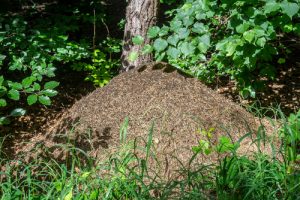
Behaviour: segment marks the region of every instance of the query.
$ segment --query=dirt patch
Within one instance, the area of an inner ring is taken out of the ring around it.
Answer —
[[[162,168],[175,169],[176,159],[186,163],[192,154],[191,147],[198,144],[201,130],[216,129],[214,136],[216,141],[220,135],[228,135],[234,140],[245,134],[257,129],[260,125],[254,117],[241,107],[210,89],[199,81],[187,75],[164,63],[159,63],[146,66],[117,76],[105,88],[100,88],[78,101],[58,120],[48,124],[47,131],[36,135],[28,141],[15,144],[16,154],[32,150],[31,156],[36,157],[35,147],[39,144],[51,150],[50,155],[56,158],[63,159],[67,156],[54,145],[65,144],[69,139],[77,147],[88,152],[96,158],[102,159],[106,156],[105,152],[112,152],[120,147],[120,127],[126,117],[129,117],[128,138],[133,139],[137,137],[147,139],[148,131],[152,123],[154,123],[153,146],[158,159],[166,166]],[[247,140],[243,143],[243,151],[248,152],[254,149],[250,146],[251,141]],[[209,162],[208,158],[203,158],[203,162]]]

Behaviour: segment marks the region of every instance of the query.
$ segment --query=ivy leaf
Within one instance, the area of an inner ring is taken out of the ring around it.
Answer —
[[[16,89],[11,89],[10,91],[9,89],[8,96],[9,98],[13,100],[17,100],[16,101],[20,99],[20,95],[19,91],[15,90]]]
[[[128,57],[128,59],[131,63],[132,62],[136,61],[139,55],[138,52],[134,51],[130,53]]]
[[[35,94],[31,94],[33,95],[29,95],[27,98],[27,101],[28,105],[32,105],[36,103],[38,98],[39,97]]]
[[[4,107],[8,104],[7,103],[5,99],[0,99],[0,107]]]
[[[139,35],[132,38],[132,40],[133,44],[137,45],[141,45],[144,41],[144,38],[141,36]]]
[[[14,109],[12,112],[11,110],[10,116],[15,117],[21,116],[25,115],[26,112],[27,111],[21,108],[18,108]]]
[[[167,42],[172,45],[175,46],[176,46],[179,40],[180,39],[178,35],[176,34],[177,35],[172,35],[167,38]]]
[[[144,46],[142,50],[142,54],[147,54],[152,53],[153,49],[153,47],[149,44],[148,44]]]
[[[194,24],[192,30],[192,31],[196,33],[201,34],[205,33],[207,30],[207,29],[203,23],[200,23],[198,22]]]
[[[200,41],[208,46],[210,46],[210,35],[208,34],[204,34],[206,35],[203,35],[200,37],[199,38]]]
[[[164,58],[166,54],[167,53],[164,52],[160,53],[156,53],[155,55],[156,61],[162,61]]]
[[[45,89],[47,90],[43,90],[42,93],[43,94],[49,97],[51,97],[56,96],[58,92],[54,90],[50,89]]]
[[[177,30],[178,35],[180,39],[184,39],[188,37],[190,33],[190,31],[186,28],[181,28]]]
[[[179,56],[181,52],[177,49],[173,47],[170,47],[167,52],[167,55],[173,59],[177,59]]]
[[[161,37],[162,36],[163,36],[167,35],[169,31],[169,27],[164,25],[160,30],[158,35]]]
[[[193,54],[195,50],[195,45],[194,47],[191,43],[185,42],[184,42],[180,45],[180,49],[182,53],[186,56],[191,55]]]
[[[153,45],[154,49],[158,52],[160,52],[166,49],[168,45],[168,42],[166,40],[159,38],[155,40]]]
[[[45,82],[44,89],[53,89],[57,87],[58,85],[59,87],[59,82],[54,81],[50,81],[46,83]]]
[[[243,36],[245,40],[249,42],[250,44],[252,42],[255,37],[255,32],[253,30],[249,30],[249,31],[244,32]]]
[[[239,25],[236,27],[236,29],[237,33],[241,33],[241,34],[248,30],[249,26],[250,27],[249,23],[243,23]]]
[[[264,47],[266,43],[266,38],[262,37],[263,38],[259,38],[256,42],[257,45],[261,47]]]
[[[147,34],[148,38],[152,39],[153,38],[157,37],[160,31],[160,28],[158,26],[154,26],[149,29]]]
[[[272,12],[276,11],[280,9],[280,4],[276,2],[267,2],[265,6],[264,7],[264,14],[268,14]]]
[[[285,1],[281,3],[281,6],[283,13],[287,14],[292,20],[292,18],[293,16],[298,13],[299,9],[299,5],[296,3],[294,3]]]
[[[39,102],[44,105],[48,105],[47,106],[51,105],[51,101],[49,97],[47,96],[42,95],[38,97]]]

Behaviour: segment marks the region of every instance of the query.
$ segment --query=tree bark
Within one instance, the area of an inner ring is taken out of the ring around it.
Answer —
[[[159,4],[159,0],[129,0],[126,10],[126,21],[123,41],[124,41],[122,54],[121,59],[122,63],[121,72],[128,71],[141,65],[148,62],[152,61],[152,55],[149,54],[145,55],[141,55],[140,53],[137,59],[131,62],[128,58],[132,52],[141,52],[143,46],[150,43],[150,40],[146,38],[147,32],[150,27],[156,24]],[[132,44],[132,38],[136,36],[142,36],[145,40],[143,45],[136,45]]]

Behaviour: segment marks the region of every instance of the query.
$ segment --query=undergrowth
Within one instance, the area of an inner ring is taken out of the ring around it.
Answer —
[[[60,162],[49,157],[41,157],[27,163],[21,160],[8,160],[1,152],[0,164],[1,168],[0,179],[0,195],[2,200],[11,199],[61,199],[65,200],[76,199],[204,199],[300,199],[300,170],[299,166],[300,154],[299,150],[300,132],[300,111],[286,118],[280,111],[280,129],[273,135],[264,134],[264,128],[260,128],[255,137],[249,133],[238,141],[227,140],[224,136],[215,147],[206,140],[199,141],[199,146],[193,148],[195,154],[190,158],[190,163],[194,162],[196,157],[210,149],[209,153],[216,153],[220,155],[218,161],[214,164],[197,163],[193,169],[183,167],[178,171],[182,178],[166,182],[152,171],[148,165],[151,158],[155,158],[155,154],[152,148],[153,123],[149,130],[148,137],[144,146],[137,146],[136,141],[127,141],[127,133],[128,119],[123,124],[120,131],[120,145],[119,150],[111,155],[107,160],[99,162],[85,152],[75,147],[71,142],[63,147],[69,155],[65,162]],[[250,137],[258,150],[251,155],[238,155],[239,143],[246,137]],[[267,153],[261,149],[269,145],[272,151]],[[280,145],[275,145],[274,137],[280,141]],[[135,154],[137,149],[141,150],[142,154]],[[0,146],[4,142],[5,138],[1,138]],[[206,131],[204,135],[208,136],[211,131]]]

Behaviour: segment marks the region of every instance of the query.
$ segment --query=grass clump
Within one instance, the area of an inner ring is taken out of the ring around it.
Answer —
[[[218,155],[218,161],[213,164],[196,163],[193,168],[187,168],[182,165],[182,169],[178,173],[180,178],[166,181],[149,168],[149,160],[155,160],[155,153],[151,150],[154,123],[149,130],[148,136],[144,146],[137,146],[137,141],[126,141],[128,120],[125,121],[120,130],[120,149],[109,157],[106,161],[99,162],[71,144],[67,144],[68,158],[65,162],[58,162],[57,160],[45,157],[26,162],[20,160],[8,160],[2,153],[0,160],[1,169],[0,178],[0,193],[1,199],[58,199],[66,200],[75,199],[205,199],[299,199],[300,193],[300,170],[299,166],[300,156],[299,148],[300,138],[300,112],[292,114],[287,118],[281,113],[281,128],[272,136],[266,134],[264,127],[259,130],[255,137],[249,133],[238,141],[233,141],[225,136],[220,138],[216,144],[209,143],[212,130],[204,132],[205,139],[200,140],[198,146],[191,148],[195,152],[190,160],[190,164],[194,162],[199,154],[209,155],[214,153]],[[258,151],[250,155],[240,155],[238,152],[240,144],[246,136],[251,138]],[[266,152],[261,149],[269,145],[272,152]],[[279,141],[279,145],[274,143],[274,137]],[[141,150],[142,154],[136,154],[137,149]]]

